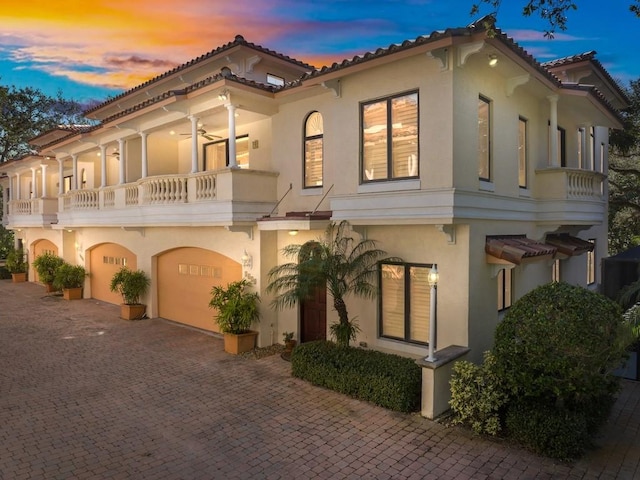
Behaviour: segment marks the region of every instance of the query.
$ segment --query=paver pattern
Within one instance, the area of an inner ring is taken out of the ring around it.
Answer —
[[[155,480],[246,479],[640,479],[640,384],[626,380],[607,428],[598,439],[599,447],[580,461],[568,464],[540,457],[505,442],[479,438],[461,428],[454,428],[413,415],[396,413],[313,386],[290,376],[290,365],[277,355],[257,360],[225,355],[221,339],[158,319],[130,322],[118,319],[119,307],[92,300],[67,301],[45,294],[43,286],[1,280],[0,285],[0,478],[4,480],[39,479],[151,479]]]

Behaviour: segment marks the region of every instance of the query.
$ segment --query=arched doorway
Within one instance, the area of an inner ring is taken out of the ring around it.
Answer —
[[[326,333],[327,329],[326,320],[326,285],[322,285],[317,287],[309,298],[300,302],[300,339],[301,343],[318,340],[326,340]],[[299,259],[303,260],[308,257],[317,253],[319,245],[317,242],[309,242],[302,246]]]

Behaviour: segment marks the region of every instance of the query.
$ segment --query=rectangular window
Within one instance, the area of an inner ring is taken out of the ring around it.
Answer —
[[[362,169],[361,178],[362,182],[379,181],[418,177],[418,93],[414,92],[361,104],[361,137]]]
[[[596,242],[595,238],[588,241],[595,245],[593,251],[587,251],[587,284],[590,285],[594,284],[596,281],[596,247],[595,249]]]
[[[519,119],[518,146],[518,150],[519,162],[518,166],[519,178],[519,185],[522,189],[527,187],[527,167],[528,163],[527,130],[527,120],[521,117]]]
[[[204,145],[204,170],[217,170],[225,168],[229,165],[229,139],[225,139],[209,143]],[[248,135],[236,137],[236,159],[237,163],[240,168],[249,168],[249,139]]]
[[[552,282],[560,282],[561,280],[560,265],[560,261],[559,259],[555,259],[552,265]]]
[[[498,311],[502,311],[508,309],[512,304],[512,269],[501,269],[498,273],[497,280],[498,294],[497,301]]]
[[[605,148],[605,144],[601,142],[600,146],[599,159],[599,163],[597,171],[604,173]]]
[[[491,105],[490,100],[480,96],[478,102],[478,173],[481,180],[491,181]]]
[[[557,134],[557,158],[559,162],[561,167],[566,167],[566,132],[564,128],[558,126],[556,136]],[[550,141],[551,137],[549,137],[549,160],[551,157],[551,143]],[[551,135],[550,128],[549,130],[549,135]]]
[[[577,133],[577,153],[578,165],[580,169],[586,169],[585,147],[586,149],[586,132],[584,128],[578,128]]]
[[[432,265],[382,263],[380,269],[380,285],[381,293],[379,301],[380,336],[411,342],[424,344],[428,343],[431,300],[431,288],[428,283],[428,275]]]
[[[594,126],[589,128],[590,136],[590,156],[589,160],[590,164],[589,163],[588,169],[593,170],[595,170],[595,155],[596,151],[595,136],[595,130]]]
[[[72,176],[65,176],[63,179],[63,193],[66,193],[70,191],[71,190],[72,180]]]

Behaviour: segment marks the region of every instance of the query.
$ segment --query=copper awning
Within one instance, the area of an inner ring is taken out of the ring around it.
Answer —
[[[557,250],[555,246],[543,243],[530,239],[525,236],[488,236],[486,239],[485,252],[493,257],[518,265],[528,262],[535,261],[540,261],[553,258]]]
[[[589,251],[593,251],[594,247],[594,243],[566,234],[552,234],[546,236],[545,243],[553,246],[557,248],[558,253],[568,257],[573,256],[580,255]]]

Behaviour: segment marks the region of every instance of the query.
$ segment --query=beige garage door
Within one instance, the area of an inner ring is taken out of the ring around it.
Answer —
[[[208,306],[212,285],[225,285],[230,282],[240,280],[242,276],[242,268],[239,263],[223,255],[209,250],[189,247],[172,250],[158,256],[158,312],[160,317],[209,331],[219,331],[213,319],[213,311]]]
[[[137,259],[134,253],[120,245],[112,243],[106,243],[94,247],[90,252],[90,265],[91,273],[90,277],[92,298],[98,299],[106,302],[118,305],[122,303],[122,298],[119,294],[110,291],[109,286],[113,275],[124,265],[133,270],[137,270]]]

